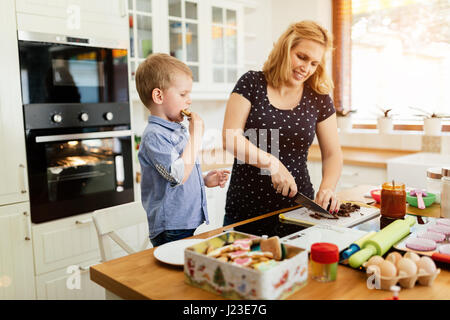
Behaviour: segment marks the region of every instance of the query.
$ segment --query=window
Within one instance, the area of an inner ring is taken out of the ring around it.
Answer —
[[[423,115],[422,111],[442,115],[450,115],[450,98],[448,91],[450,80],[450,0],[333,0],[333,25],[336,49],[334,57],[333,68],[335,87],[334,97],[337,108],[356,109],[355,119],[376,119],[380,114],[380,108],[393,108],[394,119],[409,120],[419,120],[418,115]]]

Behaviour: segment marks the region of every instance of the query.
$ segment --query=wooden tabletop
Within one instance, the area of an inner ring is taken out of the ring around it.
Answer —
[[[165,264],[155,259],[153,255],[153,248],[90,267],[90,279],[120,297],[126,299],[191,300],[212,300],[223,299],[222,297],[189,285],[184,282],[183,268]],[[357,299],[378,300],[391,297],[391,292],[373,289],[369,290],[366,283],[367,279],[366,273],[339,264],[336,282],[320,283],[309,278],[306,286],[292,295],[287,299],[310,299],[314,300],[341,299]],[[400,294],[400,299],[450,299],[450,270],[441,270],[433,285],[429,287],[418,285],[411,289],[401,289]],[[361,200],[367,202],[368,199],[362,195],[372,188],[371,186],[361,186],[357,188],[340,192],[339,197],[344,200]],[[282,210],[271,213],[198,235],[192,238],[207,238],[220,233],[232,227],[280,213],[286,210]],[[419,211],[422,216],[439,217],[439,206],[433,206],[432,208]],[[416,213],[412,210],[408,209],[408,213]]]

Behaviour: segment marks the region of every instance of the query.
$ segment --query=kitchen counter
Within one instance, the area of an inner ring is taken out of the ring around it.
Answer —
[[[172,266],[159,262],[153,255],[154,248],[133,254],[90,267],[90,279],[123,299],[194,300],[200,299],[213,300],[223,299],[222,297],[189,285],[184,282],[183,268]],[[366,284],[367,275],[363,272],[339,264],[337,280],[329,283],[320,283],[309,278],[306,286],[287,298],[292,300],[317,299],[321,300],[334,299],[370,299],[379,300],[392,297],[392,293],[382,290],[368,289]],[[431,287],[417,285],[412,289],[401,289],[400,294],[400,299],[449,299],[450,277],[450,270],[442,270]],[[360,186],[356,188],[339,192],[340,199],[367,201],[363,196],[372,186]],[[207,238],[223,232],[232,227],[284,212],[289,209],[285,209],[257,217],[195,236],[192,238]],[[439,208],[435,206],[429,209],[422,210],[420,214],[432,217],[439,217]]]
[[[344,164],[349,165],[355,165],[373,167],[383,168],[387,168],[387,160],[394,158],[411,154],[416,153],[416,151],[403,151],[399,150],[379,149],[367,148],[351,147],[347,147],[343,146],[341,148],[343,155],[343,160]],[[308,161],[321,161],[321,156],[320,149],[318,145],[312,145],[309,150]]]
[[[343,153],[343,158],[344,164],[354,165],[383,168],[387,168],[387,161],[390,159],[416,153],[416,151],[407,151],[383,149],[348,147],[343,146],[341,149]],[[233,155],[230,153],[221,149],[213,149],[209,150],[203,150],[200,162],[203,171],[207,171],[220,168],[227,168],[232,167],[234,159]],[[319,146],[314,144],[309,148],[308,161],[321,161],[321,154]]]

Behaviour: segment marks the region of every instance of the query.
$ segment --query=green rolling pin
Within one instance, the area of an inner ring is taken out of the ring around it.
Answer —
[[[376,235],[365,241],[360,250],[352,255],[349,259],[349,265],[354,268],[358,268],[360,266],[371,257],[375,255],[383,255],[396,243],[410,233],[410,227],[416,223],[416,217],[408,216],[404,219],[399,219],[393,222],[381,230]]]

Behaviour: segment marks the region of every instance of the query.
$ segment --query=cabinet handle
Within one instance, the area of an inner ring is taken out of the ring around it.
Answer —
[[[25,217],[25,226],[26,234],[24,239],[27,241],[31,240],[31,228],[28,217],[29,216],[28,212],[23,212],[23,213]]]
[[[75,223],[78,224],[86,224],[91,223],[93,222],[92,218],[87,218],[89,219],[80,220],[76,220]]]
[[[354,177],[359,176],[359,173],[357,172],[343,172],[342,175],[344,177]]]
[[[25,194],[27,192],[26,188],[26,184],[25,177],[26,179],[25,170],[25,166],[23,164],[19,164],[19,170],[21,175],[21,179],[22,184],[20,192],[23,194]]]
[[[79,270],[82,272],[90,271],[89,270],[90,267],[101,263],[101,261],[98,261],[98,262],[91,264],[87,266],[79,266]]]
[[[126,14],[126,9],[125,0],[119,0],[120,12],[121,17],[125,17],[127,13]]]

